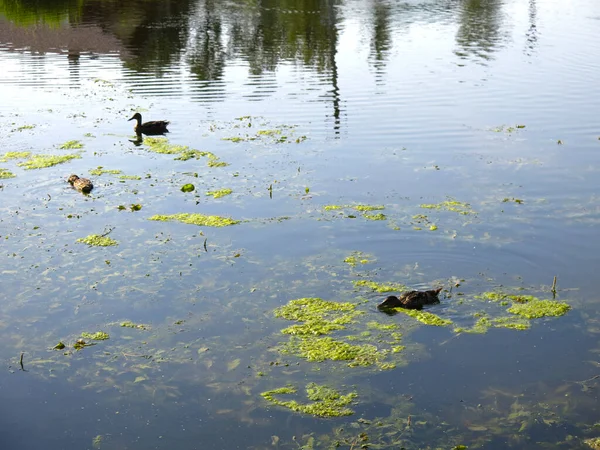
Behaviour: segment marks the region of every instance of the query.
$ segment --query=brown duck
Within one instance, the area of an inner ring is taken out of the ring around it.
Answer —
[[[421,309],[425,305],[439,302],[438,295],[442,290],[442,287],[437,289],[424,291],[413,291],[402,293],[399,298],[395,296],[389,296],[381,303],[377,307],[384,310],[393,308],[416,309]]]
[[[142,123],[142,117],[140,113],[136,113],[127,121],[136,120],[136,125],[134,126],[134,130],[137,134],[156,135],[163,134],[169,131],[166,126],[171,122],[167,121],[150,121]]]
[[[93,185],[91,181],[86,178],[81,178],[74,174],[69,177],[68,182],[76,189],[80,191],[85,193],[89,193],[93,189]]]

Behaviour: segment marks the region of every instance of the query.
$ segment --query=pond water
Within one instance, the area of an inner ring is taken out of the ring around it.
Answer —
[[[591,448],[600,434],[597,388],[600,378],[598,267],[600,105],[600,6],[595,0],[263,1],[0,1],[0,228],[1,256],[0,440],[3,449],[73,449],[462,448]],[[375,306],[389,294],[443,287],[439,304],[427,305],[422,314],[384,313]],[[139,111],[145,120],[169,120],[169,134],[136,137],[130,117]],[[66,183],[71,173],[91,179],[95,189],[84,195]],[[91,234],[112,239],[110,246],[93,246],[81,241]]]

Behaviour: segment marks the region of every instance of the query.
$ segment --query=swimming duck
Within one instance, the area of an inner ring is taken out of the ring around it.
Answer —
[[[68,182],[76,189],[80,191],[85,193],[89,193],[93,188],[93,184],[89,179],[85,178],[80,178],[74,174],[69,177]]]
[[[136,120],[136,124],[134,127],[134,131],[138,134],[142,133],[148,135],[155,135],[162,134],[169,131],[166,126],[171,122],[167,121],[149,121],[142,124],[142,117],[140,113],[136,113],[127,121]]]
[[[427,304],[439,303],[438,294],[441,292],[442,288],[425,291],[413,291],[402,293],[399,298],[395,296],[388,296],[383,302],[378,305],[378,309],[402,308],[407,309],[420,309]]]

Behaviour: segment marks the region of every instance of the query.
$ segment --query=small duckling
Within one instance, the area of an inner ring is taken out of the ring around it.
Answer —
[[[68,181],[74,188],[80,191],[85,193],[89,193],[93,188],[93,184],[89,179],[85,178],[79,178],[77,175],[73,174],[69,177]]]
[[[439,303],[438,294],[442,291],[442,287],[437,289],[425,291],[413,291],[402,293],[399,298],[395,296],[389,296],[381,303],[377,307],[382,310],[393,308],[415,309],[420,310],[423,306],[428,304]]]
[[[127,121],[136,120],[136,125],[134,126],[134,130],[137,134],[156,135],[162,134],[168,132],[167,125],[171,122],[162,120],[160,121],[150,121],[142,123],[142,117],[140,113],[136,113]]]

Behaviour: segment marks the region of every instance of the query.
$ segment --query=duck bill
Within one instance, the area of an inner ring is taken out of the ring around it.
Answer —
[[[133,118],[128,119],[128,121],[134,120],[135,118],[135,116],[131,117]]]

